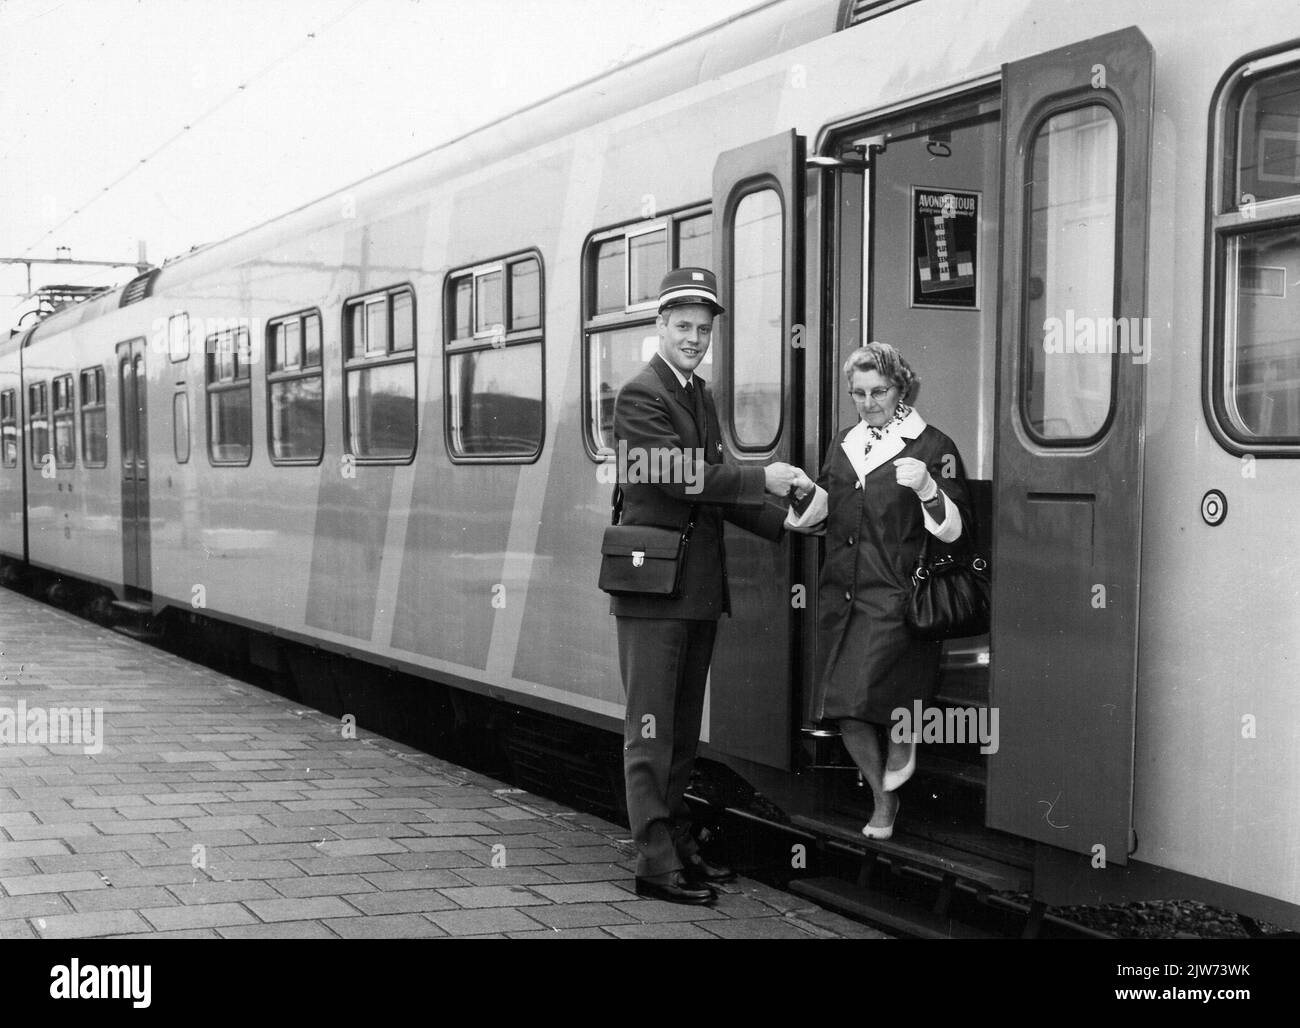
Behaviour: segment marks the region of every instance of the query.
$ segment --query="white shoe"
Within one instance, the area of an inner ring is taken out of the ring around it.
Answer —
[[[901,802],[896,802],[893,817],[887,826],[879,827],[874,827],[869,824],[865,825],[862,829],[862,833],[867,839],[886,840],[892,837],[894,825],[898,811],[901,807]]]
[[[917,749],[915,739],[910,743],[910,751],[908,761],[903,768],[896,770],[885,769],[883,777],[883,791],[891,792],[897,789],[911,778],[916,768],[916,757]]]

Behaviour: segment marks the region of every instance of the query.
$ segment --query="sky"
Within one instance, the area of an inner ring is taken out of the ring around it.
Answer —
[[[0,257],[56,257],[56,247],[69,247],[73,258],[135,261],[142,240],[151,264],[243,230],[446,141],[502,115],[757,4],[756,0],[52,0],[0,0]],[[113,284],[129,280],[135,269],[35,265],[32,284]],[[26,309],[24,266],[0,266],[0,321],[11,327]]]

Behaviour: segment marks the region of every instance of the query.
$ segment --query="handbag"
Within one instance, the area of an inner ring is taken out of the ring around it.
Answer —
[[[598,583],[600,589],[612,595],[652,595],[673,598],[678,596],[683,586],[684,570],[690,537],[695,523],[697,507],[692,504],[686,526],[680,529],[651,526],[620,524],[623,498],[621,487],[616,486],[612,503],[611,524],[606,527],[601,547],[601,562]]]
[[[931,558],[929,551],[930,541],[928,531],[912,577],[912,591],[906,611],[906,622],[913,635],[921,639],[936,640],[981,635],[989,630],[990,590],[989,562],[971,547],[964,553],[946,554]]]

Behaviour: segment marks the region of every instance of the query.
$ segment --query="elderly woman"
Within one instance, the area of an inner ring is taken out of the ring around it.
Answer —
[[[929,700],[938,674],[941,643],[914,638],[905,622],[913,569],[928,534],[933,553],[958,540],[972,523],[969,493],[961,460],[953,440],[927,423],[908,402],[915,396],[920,380],[893,346],[873,342],[852,352],[843,369],[860,420],[842,433],[830,449],[816,484],[802,475],[785,525],[792,530],[826,535],[826,552],[819,585],[819,640],[825,664],[818,686],[817,717],[837,720],[843,741],[873,793],[874,811],[863,832],[868,838],[889,839],[900,803],[893,791],[909,779],[915,767],[915,741],[897,739],[888,731],[894,710]],[[881,730],[889,737],[887,756],[882,757]]]

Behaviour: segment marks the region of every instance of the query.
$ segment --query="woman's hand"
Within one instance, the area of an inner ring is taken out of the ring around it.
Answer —
[[[935,484],[924,462],[913,458],[899,458],[893,462],[896,469],[896,480],[899,485],[913,489],[920,497],[927,497],[933,494],[935,488]]]

